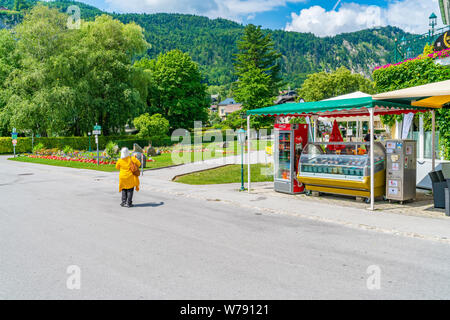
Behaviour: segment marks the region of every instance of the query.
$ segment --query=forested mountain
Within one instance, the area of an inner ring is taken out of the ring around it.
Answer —
[[[344,66],[355,72],[361,73],[369,77],[374,67],[391,61],[395,38],[401,38],[404,34],[403,30],[393,27],[385,27],[338,35],[333,37],[319,38],[312,34],[289,32],[278,30],[265,30],[272,33],[277,48],[282,54],[282,74],[286,82],[293,87],[298,87],[309,73],[325,70],[329,71]],[[241,36],[245,26],[225,19],[211,19],[199,16],[179,14],[112,14],[114,17],[125,23],[134,21],[145,29],[146,40],[152,45],[147,54],[152,58],[156,57],[159,53],[177,49],[188,52],[199,65],[209,85],[222,85],[230,83],[235,80],[233,73],[233,57],[237,49],[236,42]],[[80,6],[82,17],[86,19],[92,19],[103,12],[97,8],[77,2],[64,0],[42,3],[65,10],[69,6],[73,4]],[[0,5],[11,9],[15,0],[0,0]],[[28,0],[28,4],[35,4],[36,0]]]

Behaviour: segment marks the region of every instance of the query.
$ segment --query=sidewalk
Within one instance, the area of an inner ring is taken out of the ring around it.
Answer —
[[[403,205],[381,202],[377,203],[375,212],[369,211],[367,203],[357,202],[353,199],[333,196],[317,197],[309,197],[305,195],[287,195],[274,192],[272,183],[253,183],[251,195],[246,192],[238,192],[240,184],[211,185],[195,186],[172,182],[172,178],[178,175],[220,166],[206,161],[202,163],[194,163],[177,167],[152,171],[146,171],[142,180],[142,190],[167,193],[182,197],[196,198],[215,202],[219,205],[225,204],[254,209],[255,214],[287,214],[323,222],[336,223],[350,227],[437,241],[450,243],[450,218],[446,217],[442,211],[433,209],[430,205],[430,196],[425,193],[419,193],[417,202]],[[229,157],[226,164],[233,163],[234,157]]]

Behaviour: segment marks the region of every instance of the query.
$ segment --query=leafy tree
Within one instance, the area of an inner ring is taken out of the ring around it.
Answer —
[[[194,126],[194,121],[201,121],[206,122],[208,118],[207,110],[209,106],[209,98],[206,91],[206,85],[202,83],[202,77],[197,64],[193,61],[189,55],[178,50],[174,50],[164,54],[159,55],[156,60],[151,60],[145,59],[135,65],[139,68],[144,68],[150,75],[147,103],[150,114],[158,113],[164,116],[168,120],[172,129],[182,128],[191,130]]]
[[[222,121],[218,113],[219,112],[211,112],[209,116],[209,117],[208,121],[210,126],[213,126],[221,123]]]
[[[0,32],[0,115],[2,114],[2,110],[5,108],[8,98],[8,94],[6,84],[6,80],[15,69],[19,67],[19,59],[16,53],[16,41],[15,41],[12,33],[6,29],[2,29]],[[8,121],[4,121],[0,116],[0,136],[6,135],[10,133],[11,128]]]
[[[146,113],[136,118],[135,118],[133,122],[135,127],[139,130],[138,136],[142,138],[150,138],[154,141],[159,141],[167,136],[169,131],[169,121],[160,114],[155,114],[151,116],[147,113]]]
[[[67,16],[43,5],[36,5],[25,17],[23,23],[16,27],[17,46],[16,51],[20,56],[20,68],[15,69],[6,81],[8,95],[6,105],[0,117],[5,122],[22,130],[29,130],[43,136],[56,134],[63,135],[81,135],[90,131],[95,123],[101,124],[105,135],[123,130],[124,125],[140,112],[143,106],[139,90],[134,87],[136,81],[136,71],[132,66],[131,61],[145,50],[147,46],[140,27],[133,24],[126,25],[108,16],[99,16],[92,22],[83,22],[80,30],[68,30],[67,25]]]
[[[243,37],[238,43],[238,48],[239,52],[236,56],[236,60],[234,66],[238,80],[235,84],[234,93],[237,100],[242,103],[245,110],[264,107],[272,103],[274,97],[278,95],[279,88],[283,85],[280,74],[280,66],[278,62],[282,55],[274,49],[274,43],[270,34],[265,35],[261,29],[251,24],[245,28]]]
[[[24,10],[29,8],[31,6],[26,2],[28,1],[22,0],[14,0],[14,4],[13,8],[15,11],[19,11]]]
[[[298,92],[300,97],[308,102],[317,101],[337,96],[351,93],[357,91],[361,91],[370,94],[374,93],[374,83],[359,74],[354,74],[345,67],[342,67],[331,73],[321,72],[309,75]]]
[[[242,127],[246,125],[246,119],[243,119],[241,116],[241,111],[235,111],[234,113],[228,114],[226,119],[224,122],[225,125],[234,130],[235,130]]]

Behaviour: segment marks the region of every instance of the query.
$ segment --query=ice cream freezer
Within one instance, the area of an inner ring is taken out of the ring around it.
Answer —
[[[336,143],[322,142],[320,143],[310,143],[304,149],[300,158],[298,178],[299,182],[304,184],[308,192],[315,191],[327,193],[354,196],[369,199],[371,182],[370,173],[370,143],[342,142]],[[375,141],[374,146],[375,174],[375,197],[380,197],[385,195],[386,185],[386,152],[383,144]]]

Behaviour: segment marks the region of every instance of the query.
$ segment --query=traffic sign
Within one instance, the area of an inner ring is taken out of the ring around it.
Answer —
[[[14,139],[13,138],[12,143],[15,147],[17,145],[17,141],[18,140]]]
[[[93,134],[97,136],[97,135],[101,135],[101,130],[95,130],[94,129]]]
[[[17,139],[18,135],[17,133],[12,133],[12,139],[15,140]]]
[[[94,128],[94,130],[98,131],[101,130],[101,126],[99,125],[95,125]]]

